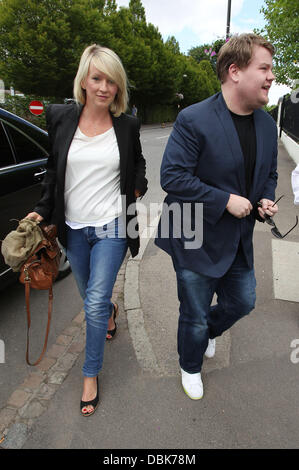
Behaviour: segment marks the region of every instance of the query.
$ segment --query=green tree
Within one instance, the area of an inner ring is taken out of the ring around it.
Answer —
[[[98,39],[108,37],[109,33],[103,14],[104,0],[26,0],[2,0],[0,4],[0,72],[6,83],[26,93],[48,96],[72,96],[72,84],[80,56],[84,47]]]
[[[209,51],[211,47],[211,45],[205,44],[201,46],[196,46],[191,48],[188,52],[188,55],[194,58],[195,61],[196,59],[196,62],[200,63],[201,60],[206,60],[207,58],[207,51]]]
[[[187,57],[182,55],[180,58],[180,66],[182,77],[179,91],[184,97],[181,104],[184,107],[203,100],[216,93],[207,74],[192,57]]]
[[[188,51],[188,55],[192,57],[199,63],[203,60],[209,60],[213,67],[215,71],[216,67],[217,56],[223,44],[225,44],[225,39],[220,38],[212,43],[213,44],[206,44],[199,46],[194,47],[192,48]]]
[[[203,72],[206,76],[207,80],[210,84],[211,88],[213,89],[213,93],[220,91],[220,83],[217,77],[210,61],[208,60],[202,60],[199,64],[198,66],[199,70]]]
[[[111,15],[109,19],[113,33],[113,37],[111,40],[111,47],[121,58],[126,69],[131,87],[130,90],[131,101],[139,105],[149,106],[156,104],[168,103],[173,101],[177,87],[176,59],[171,49],[164,44],[162,37],[157,28],[150,23],[147,23],[144,8],[139,0],[131,0],[129,8],[122,7],[113,15]]]
[[[174,54],[176,55],[180,54],[180,48],[179,43],[174,36],[169,36],[165,44],[168,49]]]
[[[211,58],[205,53],[204,59],[210,62],[199,66],[196,60],[181,53],[176,39],[172,36],[165,42],[156,26],[146,21],[145,10],[140,0],[131,0],[129,6],[117,8],[117,0],[25,0],[0,0],[0,75],[8,86],[12,85],[26,94],[59,98],[72,97],[72,85],[80,57],[85,47],[93,43],[97,43],[112,49],[119,55],[127,71],[130,87],[131,101],[147,110],[158,104],[162,110],[164,105],[177,103],[177,93],[184,94],[183,106],[202,100],[214,93],[216,89],[215,78],[211,74]]]
[[[225,44],[226,40],[224,38],[220,38],[215,41],[214,41],[212,46],[214,51],[215,51],[216,55],[218,54],[222,46]]]
[[[151,80],[151,71],[152,67],[151,54],[151,45],[148,45],[145,39],[147,23],[142,19],[138,20],[135,14],[129,8],[121,7],[121,9],[108,17],[110,28],[113,33],[110,40],[109,46],[118,54],[122,61],[126,70],[128,76],[130,87],[130,95],[137,105],[140,101],[137,99],[138,91],[143,89],[145,93],[152,89]]]
[[[107,0],[104,9],[104,14],[108,16],[112,14],[115,14],[117,10],[117,7],[116,0]]]
[[[132,15],[132,22],[146,22],[146,19],[145,10],[140,0],[130,0],[129,5],[129,9]]]
[[[299,0],[265,0],[265,5],[261,10],[266,21],[265,28],[256,32],[265,36],[269,39],[274,46],[276,51],[274,58],[274,72],[276,76],[276,81],[279,83],[290,85],[293,79],[299,79]]]

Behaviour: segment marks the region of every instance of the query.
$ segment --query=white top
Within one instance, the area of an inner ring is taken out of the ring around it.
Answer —
[[[291,179],[292,188],[294,195],[294,203],[295,205],[299,205],[299,163],[293,171],[292,170]]]
[[[114,129],[113,127],[104,133],[93,137],[89,137],[83,134],[78,126],[68,152],[65,180],[65,205],[66,223],[73,228],[81,228],[87,226],[103,226],[122,214],[120,187],[120,159],[118,146]]]

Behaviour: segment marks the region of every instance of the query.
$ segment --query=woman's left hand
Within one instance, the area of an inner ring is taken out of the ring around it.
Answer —
[[[135,189],[135,197],[138,198],[141,196],[141,191],[137,189]]]

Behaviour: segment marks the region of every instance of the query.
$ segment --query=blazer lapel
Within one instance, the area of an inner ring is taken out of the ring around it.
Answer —
[[[111,114],[114,129],[116,136],[117,141],[120,155],[120,185],[121,193],[124,194],[125,192],[125,187],[126,175],[128,156],[127,152],[128,146],[128,130],[124,124],[124,121],[122,120],[122,116],[116,117]]]
[[[66,169],[67,157],[70,146],[78,125],[79,120],[83,107],[81,104],[78,108],[77,105],[74,108],[73,112],[66,116],[63,122],[62,127],[62,133],[65,138],[61,143],[60,157],[58,161],[58,174],[63,180],[63,186],[64,188],[65,171]]]
[[[245,174],[244,159],[238,135],[236,129],[229,111],[223,97],[221,92],[217,101],[215,107],[217,115],[221,122],[228,145],[235,160],[240,187],[240,191],[241,195],[246,195]]]

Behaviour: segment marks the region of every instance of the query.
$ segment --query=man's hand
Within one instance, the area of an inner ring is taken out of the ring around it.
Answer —
[[[137,189],[135,189],[135,198],[139,198],[141,195],[141,191]]]
[[[261,199],[260,202],[262,206],[260,208],[258,205],[258,210],[259,214],[263,219],[265,218],[264,215],[266,214],[270,216],[271,217],[275,215],[278,211],[278,207],[275,203],[275,205],[273,205],[274,203],[273,201],[266,199]]]
[[[236,194],[231,194],[228,202],[226,208],[232,215],[238,218],[243,218],[249,215],[251,211],[253,208],[251,202],[247,199],[241,196],[235,195]]]

